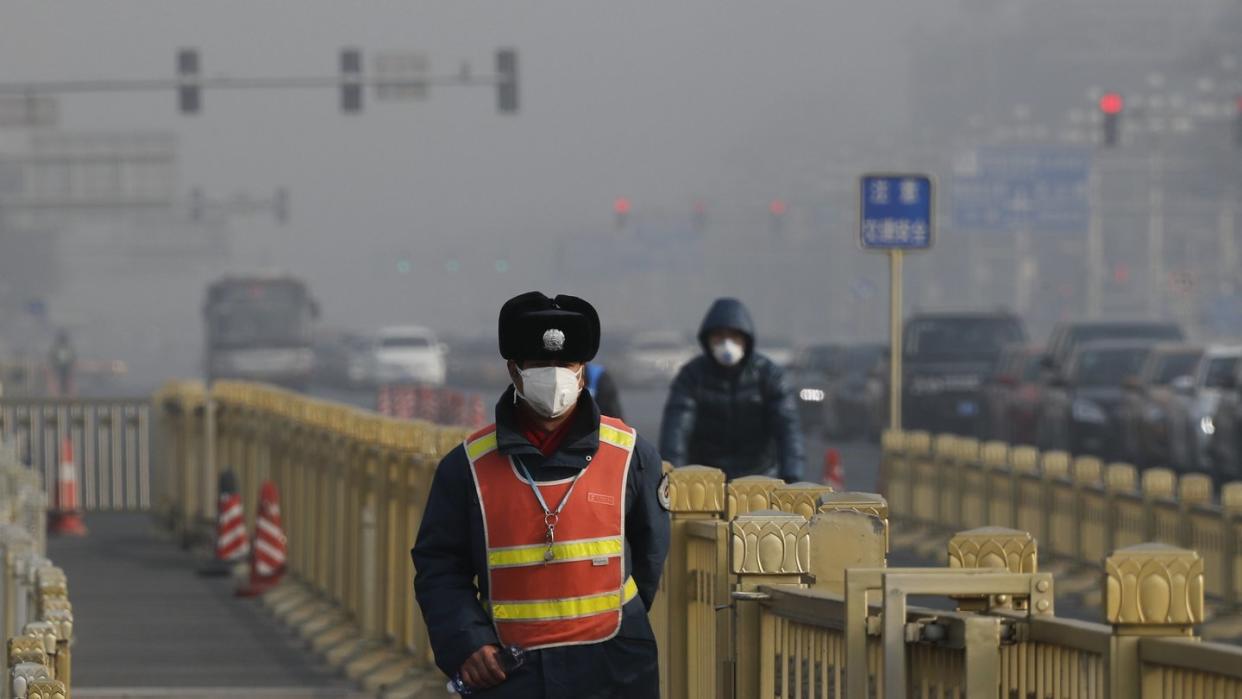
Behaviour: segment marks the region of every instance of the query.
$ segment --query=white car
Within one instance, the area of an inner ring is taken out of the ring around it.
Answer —
[[[421,326],[390,326],[381,329],[376,335],[374,350],[377,378],[380,383],[410,382],[437,386],[444,385],[446,377],[446,347],[437,340],[433,331]]]

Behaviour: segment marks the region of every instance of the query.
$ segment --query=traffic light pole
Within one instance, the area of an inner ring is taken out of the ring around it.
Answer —
[[[330,76],[295,76],[255,77],[203,76],[199,50],[184,47],[176,53],[176,74],[171,78],[0,82],[0,95],[20,95],[33,103],[36,97],[51,94],[174,92],[181,113],[196,114],[202,110],[202,90],[251,90],[334,89],[340,91],[342,112],[356,114],[362,110],[362,91],[369,87],[379,92],[424,91],[431,87],[490,87],[496,90],[497,111],[502,114],[516,114],[519,107],[519,65],[517,51],[509,47],[496,50],[495,73],[475,77],[466,66],[456,74],[436,76],[421,73],[367,79],[363,72],[363,53],[357,48],[344,48],[339,55],[340,74]]]

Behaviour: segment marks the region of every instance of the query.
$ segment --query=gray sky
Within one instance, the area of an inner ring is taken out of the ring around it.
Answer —
[[[333,74],[339,47],[425,50],[438,72],[452,72],[465,59],[479,72],[490,70],[494,48],[511,45],[521,52],[522,110],[517,117],[499,117],[491,90],[444,88],[421,103],[376,103],[370,94],[362,116],[342,116],[335,91],[269,94],[206,93],[199,118],[179,117],[171,94],[72,97],[63,101],[65,127],[77,129],[170,128],[181,136],[183,189],[196,184],[217,195],[289,185],[295,214],[288,232],[277,234],[266,220],[244,219],[233,224],[239,235],[290,241],[276,256],[282,266],[309,276],[331,322],[363,326],[388,320],[417,320],[461,333],[492,317],[504,295],[530,288],[565,291],[563,270],[555,269],[546,250],[554,240],[611,234],[610,201],[623,193],[639,208],[687,209],[694,196],[717,202],[765,201],[807,184],[790,163],[820,163],[836,145],[879,138],[900,125],[908,58],[905,47],[919,12],[896,0],[856,3],[797,0],[764,3],[521,1],[499,3],[421,2],[186,2],[131,1],[10,3],[0,12],[0,80],[169,75],[177,46],[198,46],[207,73],[228,75]],[[702,308],[673,302],[663,323],[695,323]],[[415,274],[400,278],[392,269],[397,255],[411,255]],[[463,274],[447,281],[441,271],[446,257],[461,257]],[[506,275],[489,271],[500,255],[514,260]],[[571,280],[582,294],[602,293],[581,280]]]

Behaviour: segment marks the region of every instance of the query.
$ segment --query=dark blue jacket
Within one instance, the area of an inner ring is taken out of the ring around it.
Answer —
[[[626,567],[638,586],[639,596],[624,607],[621,627],[616,638],[597,644],[558,647],[528,653],[527,662],[498,687],[471,695],[483,697],[602,697],[658,699],[658,662],[655,640],[646,614],[655,596],[668,548],[669,516],[660,506],[656,491],[661,477],[661,460],[654,446],[639,436],[628,474],[625,511]],[[487,599],[487,574],[482,514],[464,448],[458,445],[437,467],[412,555],[415,568],[415,594],[427,626],[437,665],[447,675],[455,674],[470,655],[483,645],[499,643],[493,626],[479,599]],[[522,434],[517,425],[511,386],[496,405],[497,440],[500,452],[521,461],[537,482],[574,476],[598,449],[599,410],[587,391],[582,392],[572,424],[558,452],[545,458]],[[516,497],[530,497],[532,493],[523,490]]]
[[[746,308],[739,300],[726,298],[716,301],[706,315],[700,329],[699,340],[705,352],[681,368],[674,381],[664,409],[660,440],[660,454],[673,465],[699,464],[721,468],[731,478],[754,474],[775,473],[789,482],[803,480],[805,456],[797,409],[792,389],[780,367],[754,350],[754,325]],[[745,356],[739,366],[723,367],[712,356],[706,338],[713,329],[739,330],[746,337]]]

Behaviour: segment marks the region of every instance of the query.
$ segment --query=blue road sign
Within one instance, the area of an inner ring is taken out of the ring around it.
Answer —
[[[933,239],[932,186],[930,177],[920,174],[863,175],[860,181],[861,212],[860,221],[860,243],[865,249],[916,250],[931,248]]]
[[[1077,233],[1086,231],[1090,216],[1088,183],[1091,167],[1091,152],[1090,148],[1071,146],[1006,145],[981,147],[961,158],[955,168],[952,184],[952,217],[955,230],[1000,233],[1012,233],[1022,230],[1050,233]]]

